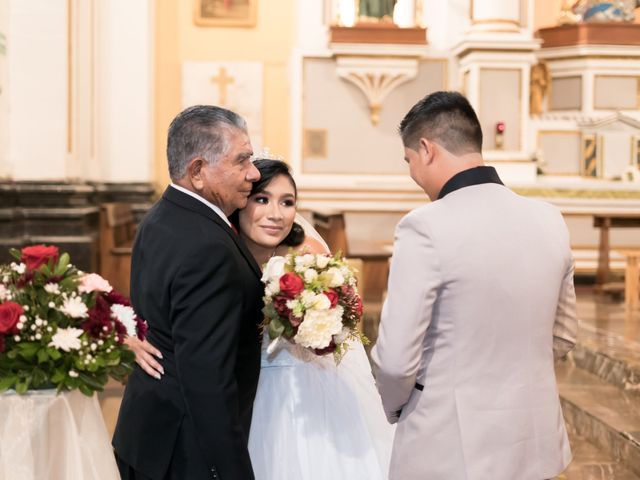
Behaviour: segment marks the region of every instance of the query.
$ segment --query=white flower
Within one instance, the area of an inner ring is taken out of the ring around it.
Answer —
[[[66,299],[60,309],[61,312],[73,318],[83,318],[87,317],[88,309],[80,297],[72,297]]]
[[[79,375],[76,371],[72,370],[71,369],[68,373],[70,377],[75,378],[77,378]]]
[[[351,334],[351,332],[349,328],[345,327],[343,327],[340,333],[336,334],[334,337],[334,342],[338,345],[344,343]]]
[[[44,286],[44,290],[48,293],[50,294],[59,295],[60,293],[60,289],[58,284],[56,283],[48,283]]]
[[[335,267],[330,267],[327,271],[323,273],[324,279],[328,284],[328,286],[333,288],[341,286],[345,283],[345,279],[340,269]]]
[[[15,263],[11,263],[11,269],[13,270],[20,275],[24,274],[26,270],[26,265],[23,263],[17,264],[14,262]]]
[[[304,310],[304,304],[299,300],[288,300],[286,303],[287,307],[291,310],[294,316],[299,318],[302,317]]]
[[[304,272],[304,278],[305,282],[310,283],[317,279],[318,275],[318,273],[315,269],[311,268]]]
[[[272,297],[276,295],[280,292],[280,288],[279,281],[274,279],[274,280],[269,280],[265,288],[265,295],[269,297]]]
[[[328,347],[331,341],[333,336],[341,332],[342,328],[342,320],[343,308],[339,306],[334,309],[321,311],[313,310],[306,312],[303,322],[301,323],[295,336],[294,341],[301,346],[309,348],[320,349]]]
[[[136,322],[135,318],[136,316],[135,312],[132,307],[118,304],[111,305],[111,312],[125,327],[127,331],[127,336],[136,336]]]
[[[322,254],[318,254],[317,256],[316,254],[316,266],[320,269],[324,269],[328,264],[331,258],[326,255]]]
[[[70,327],[68,328],[59,328],[53,336],[51,341],[48,346],[52,346],[60,350],[63,350],[67,352],[80,349],[81,344],[80,337],[84,330]]]
[[[299,273],[304,271],[313,264],[315,260],[314,255],[310,254],[306,254],[301,256],[297,256],[295,259],[295,271]]]
[[[9,299],[9,290],[2,284],[0,284],[0,303]]]
[[[271,280],[278,280],[285,273],[284,268],[287,261],[285,257],[279,256],[274,256],[269,260],[265,266],[263,271],[262,282],[265,283]]]
[[[330,308],[331,303],[327,296],[322,293],[318,294],[314,293],[315,292],[305,290],[301,294],[299,298],[302,303],[306,309],[322,310],[326,310]]]

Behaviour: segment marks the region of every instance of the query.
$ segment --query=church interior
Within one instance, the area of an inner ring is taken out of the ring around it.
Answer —
[[[462,91],[476,110],[484,133],[483,156],[487,164],[495,167],[506,185],[519,194],[549,202],[561,210],[571,235],[580,326],[579,343],[566,359],[556,363],[557,380],[575,460],[559,480],[640,479],[640,21],[635,0],[399,0],[393,1],[335,0],[0,0],[0,264],[10,260],[8,249],[31,244],[54,244],[69,252],[80,269],[101,274],[123,293],[128,293],[132,241],[136,225],[170,182],[166,157],[167,127],[176,113],[194,104],[213,104],[230,109],[245,117],[255,155],[281,159],[290,165],[298,187],[298,208],[332,247],[358,262],[365,305],[364,332],[375,342],[396,225],[402,216],[430,200],[409,178],[397,124],[416,101],[435,90]],[[99,398],[108,431],[113,431],[123,387],[111,381]]]

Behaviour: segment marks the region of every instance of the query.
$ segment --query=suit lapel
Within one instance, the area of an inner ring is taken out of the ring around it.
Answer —
[[[255,260],[238,234],[233,230],[229,226],[219,215],[206,205],[198,200],[170,186],[164,191],[163,199],[204,216],[212,221],[220,227],[234,242],[240,252],[258,278],[261,278],[262,273],[260,268]]]

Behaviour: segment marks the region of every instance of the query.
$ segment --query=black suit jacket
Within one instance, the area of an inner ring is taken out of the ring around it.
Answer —
[[[161,380],[154,379],[136,366],[127,384],[113,440],[117,455],[136,470],[152,478],[163,478],[173,466],[172,457],[207,464],[196,467],[210,478],[241,480],[254,478],[247,449],[247,442],[260,365],[261,284],[259,267],[236,233],[206,205],[170,186],[159,202],[149,211],[139,228],[132,255],[131,294],[133,305],[139,315],[147,320],[150,328],[148,338],[162,353],[165,373]]]

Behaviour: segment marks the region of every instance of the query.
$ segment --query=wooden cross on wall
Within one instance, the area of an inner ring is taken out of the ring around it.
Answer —
[[[211,82],[218,85],[218,89],[219,95],[218,104],[221,106],[227,106],[227,87],[236,81],[232,76],[227,75],[227,70],[223,66],[219,70],[218,75],[211,77]]]

